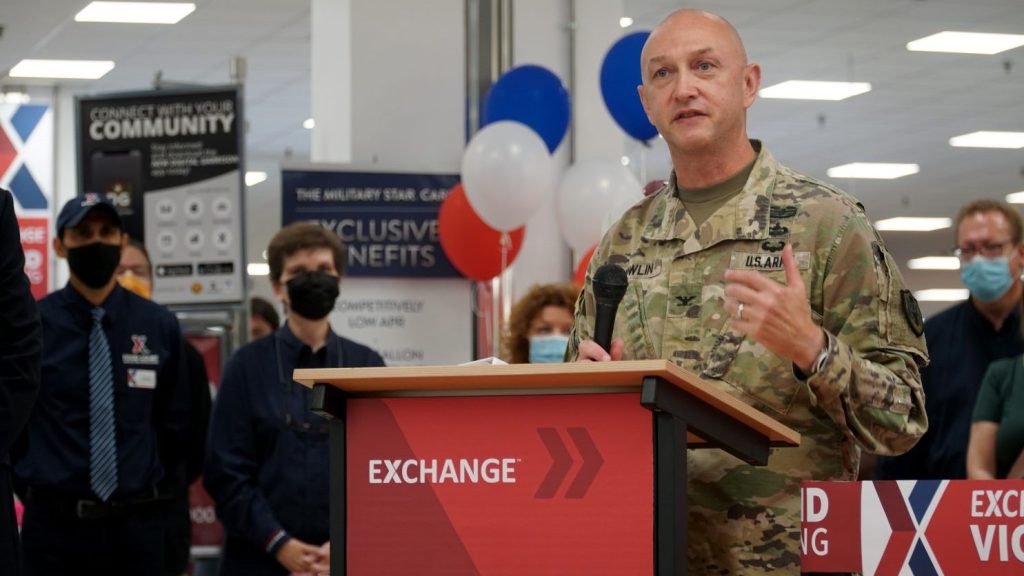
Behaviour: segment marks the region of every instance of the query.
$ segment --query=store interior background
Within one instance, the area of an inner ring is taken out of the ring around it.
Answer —
[[[566,167],[574,159],[621,160],[646,179],[667,178],[670,165],[663,140],[655,139],[647,149],[617,127],[602,104],[597,78],[604,53],[621,35],[650,28],[679,5],[712,10],[730,19],[744,38],[750,59],[763,67],[762,87],[793,79],[871,82],[869,93],[836,102],[758,99],[750,111],[749,133],[765,141],[779,161],[842,187],[863,202],[872,221],[901,216],[951,217],[968,199],[1024,192],[1024,156],[1019,149],[953,148],[949,138],[980,130],[1024,131],[1024,46],[992,56],[907,51],[906,42],[946,30],[1024,34],[1024,7],[1019,0],[700,0],[682,3],[659,0],[513,0],[512,63],[545,65],[569,84],[572,71],[573,131],[555,154]],[[280,225],[280,169],[321,159],[371,171],[457,173],[466,141],[466,15],[470,0],[194,0],[197,10],[174,26],[76,23],[73,18],[88,0],[0,0],[0,89],[25,91],[35,101],[52,103],[56,116],[55,206],[76,194],[74,95],[151,89],[158,75],[165,85],[223,85],[232,82],[232,61],[245,59],[246,170],[266,172],[267,179],[245,189],[247,261],[259,262],[267,242]],[[528,223],[526,242],[513,271],[513,297],[537,282],[569,279],[574,257],[558,233],[553,198]],[[886,232],[882,234],[912,289],[962,288],[957,271],[912,270],[905,264],[912,258],[949,255],[955,240],[952,228],[926,232]],[[6,72],[23,58],[77,58],[114,60],[117,67],[97,81],[26,80],[7,77]],[[827,168],[857,161],[917,163],[921,172],[895,180],[829,179]],[[266,277],[250,277],[252,294],[272,296]],[[948,306],[950,302],[921,302],[926,317]],[[55,260],[55,288],[66,282],[66,265]],[[302,125],[311,117],[318,123],[310,130]],[[634,21],[623,29],[623,16]]]

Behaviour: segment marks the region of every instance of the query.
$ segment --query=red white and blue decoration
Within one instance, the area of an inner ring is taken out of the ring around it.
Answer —
[[[15,200],[15,211],[18,219],[22,246],[25,257],[25,273],[29,279],[33,296],[39,299],[49,292],[49,240],[54,184],[54,136],[53,113],[47,104],[0,104],[0,187],[10,190]]]
[[[802,489],[801,570],[805,572],[857,572],[869,576],[996,576],[1024,574],[1024,481],[977,481],[922,480],[916,481],[840,482],[805,482]]]
[[[9,189],[17,201],[18,213],[34,211],[49,214],[53,185],[53,117],[49,106],[44,104],[0,104],[0,187]]]

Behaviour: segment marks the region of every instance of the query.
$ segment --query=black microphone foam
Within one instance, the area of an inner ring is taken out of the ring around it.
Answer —
[[[592,286],[595,297],[596,307],[594,334],[594,341],[606,351],[610,351],[611,336],[617,309],[628,287],[628,279],[626,273],[621,267],[614,264],[604,264],[597,269],[592,280]]]

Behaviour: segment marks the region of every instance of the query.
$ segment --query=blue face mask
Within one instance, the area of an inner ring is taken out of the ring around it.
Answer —
[[[568,335],[553,335],[535,336],[530,338],[529,355],[529,363],[558,363],[562,362],[567,348],[568,340]]]
[[[973,296],[982,302],[989,302],[996,301],[1006,293],[1014,282],[1010,273],[1008,257],[1004,256],[993,258],[988,258],[981,256],[975,256],[972,260],[961,266],[961,278],[963,283]]]

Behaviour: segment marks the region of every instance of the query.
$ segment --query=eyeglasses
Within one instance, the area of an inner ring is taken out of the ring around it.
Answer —
[[[1002,255],[1006,246],[1012,244],[1011,240],[999,243],[985,243],[977,246],[973,245],[961,247],[955,247],[952,252],[954,256],[962,260],[969,260],[979,254],[985,257],[996,257]]]

